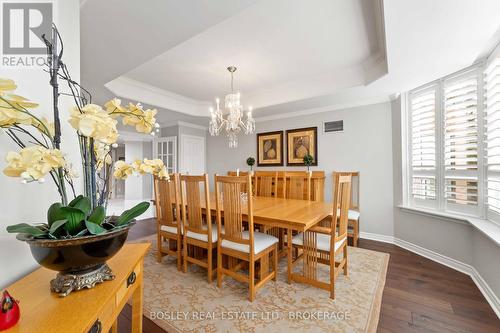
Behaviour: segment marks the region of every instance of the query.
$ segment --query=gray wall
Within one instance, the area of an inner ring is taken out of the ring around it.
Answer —
[[[360,171],[360,187],[361,231],[393,236],[393,191],[391,107],[390,103],[378,104],[284,119],[260,122],[256,124],[257,132],[263,132],[318,126],[318,165],[311,170],[324,170],[327,174],[325,196],[327,200],[331,200],[331,172],[336,171]],[[246,159],[250,156],[256,156],[256,135],[239,135],[239,145],[237,149],[230,149],[225,134],[217,137],[207,136],[208,172],[212,180],[215,173],[224,174],[229,170],[247,170]],[[323,133],[323,121],[344,120],[344,131],[340,133]],[[286,167],[289,170],[305,170],[305,167]],[[256,170],[284,169],[285,167],[261,168]]]

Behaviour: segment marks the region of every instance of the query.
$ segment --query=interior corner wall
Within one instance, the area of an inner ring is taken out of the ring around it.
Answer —
[[[149,178],[151,177],[132,176],[125,179],[125,200],[138,200],[143,199],[144,178]],[[138,159],[142,159],[144,155],[144,151],[143,146],[144,142],[140,141],[125,141],[125,162],[131,163]]]
[[[144,175],[146,176],[142,176],[142,198],[140,199],[152,199],[153,197],[153,177],[152,177],[148,175]],[[153,146],[151,141],[147,141],[149,142],[143,142],[142,145],[142,158],[152,159],[153,157]]]
[[[432,251],[435,255],[448,258],[473,267],[488,286],[497,299],[500,298],[500,265],[496,264],[500,259],[500,247],[467,222],[457,221],[402,211],[398,206],[402,203],[403,196],[402,139],[401,132],[402,124],[401,119],[402,113],[401,102],[399,98],[392,102],[393,140],[394,200],[393,218],[394,222],[394,239],[410,243],[428,251]]]
[[[360,229],[364,232],[393,236],[393,191],[391,106],[389,102],[289,118],[266,121],[257,121],[256,126],[258,133],[273,131],[318,126],[318,165],[311,170],[324,170],[326,174],[325,195],[326,200],[331,200],[332,195],[332,171],[360,171],[360,208],[361,212]],[[208,171],[212,182],[214,173],[225,174],[230,170],[249,170],[245,160],[250,156],[256,157],[256,135],[249,135],[239,134],[238,139],[238,148],[232,150],[228,146],[227,138],[223,133],[218,137],[207,136],[207,158]],[[344,123],[344,131],[336,133],[323,133],[323,122],[343,119]],[[255,167],[256,170],[306,170],[306,167]]]
[[[0,290],[15,280],[31,271],[38,266],[32,257],[28,245],[16,240],[14,235],[6,233],[6,226],[22,222],[31,223],[45,222],[46,212],[50,204],[60,200],[56,188],[49,178],[44,184],[33,183],[25,185],[21,184],[19,178],[9,178],[0,173],[0,261],[1,265],[0,274]],[[79,9],[80,2],[76,0],[54,1],[54,18],[64,42],[65,50],[63,59],[69,69],[74,80],[79,81],[80,75],[80,44]],[[1,69],[1,77],[13,79],[18,85],[16,93],[40,104],[35,112],[39,115],[52,119],[52,95],[51,88],[48,83],[49,77],[43,68],[25,68],[15,67]],[[72,162],[74,167],[78,168],[81,163],[79,154],[77,136],[67,121],[69,114],[68,110],[72,105],[72,100],[68,97],[60,97],[60,112],[62,132],[62,150],[66,155],[66,159]],[[14,145],[7,135],[0,135],[0,171],[5,168],[5,156],[8,151],[18,151],[18,147]],[[77,190],[81,189],[81,184],[77,183]]]

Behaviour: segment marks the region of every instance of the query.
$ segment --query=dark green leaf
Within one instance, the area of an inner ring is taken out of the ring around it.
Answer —
[[[96,235],[101,234],[108,231],[97,224],[89,221],[85,221],[85,224],[88,230],[91,234]]]
[[[106,216],[105,215],[106,213],[104,208],[105,207],[99,206],[95,208],[92,213],[88,218],[87,220],[98,225],[101,225],[103,221],[104,221]]]
[[[67,223],[68,220],[66,219],[62,219],[54,222],[52,224],[49,231],[50,234],[55,235],[55,232],[62,226]]]
[[[134,219],[142,214],[149,208],[150,204],[149,202],[141,202],[135,206],[130,209],[123,212],[118,219],[117,223],[115,224],[118,226],[126,225],[127,224]]]
[[[43,231],[36,227],[29,225],[25,223],[20,223],[20,224],[8,226],[7,228],[7,232],[12,233],[24,233],[29,234],[35,237],[46,236],[47,232]]]
[[[79,232],[83,226],[82,220],[83,221],[84,220],[86,215],[81,209],[72,207],[63,207],[62,210],[65,214],[65,219],[67,219],[67,223],[65,225],[65,229],[67,230],[69,234],[73,235]]]
[[[51,226],[53,222],[64,219],[64,214],[61,210],[62,206],[63,207],[61,203],[57,202],[50,206],[47,212],[47,221],[49,225],[50,226]]]
[[[83,230],[76,234],[75,237],[78,237],[83,236],[88,233],[88,229],[83,229]]]
[[[68,205],[70,207],[78,208],[79,209],[86,215],[90,214],[91,206],[91,202],[89,198],[85,197],[82,194],[71,201]]]

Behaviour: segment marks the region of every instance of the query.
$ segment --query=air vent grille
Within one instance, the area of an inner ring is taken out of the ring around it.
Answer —
[[[340,121],[335,121],[325,122],[324,125],[324,132],[339,132],[343,131],[343,120],[338,120]]]

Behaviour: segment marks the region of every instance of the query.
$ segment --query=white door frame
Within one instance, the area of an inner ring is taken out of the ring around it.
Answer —
[[[205,174],[206,170],[206,140],[204,136],[189,135],[187,134],[181,134],[180,136],[180,140],[179,153],[180,151],[179,157],[180,155],[179,162],[179,172],[185,173],[185,168],[184,170],[185,163],[184,158],[185,160],[184,151],[184,138],[191,138],[202,139],[203,143],[203,153],[204,169],[203,171]]]

